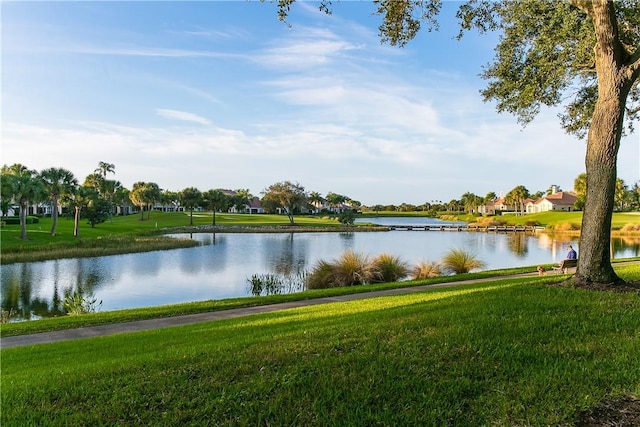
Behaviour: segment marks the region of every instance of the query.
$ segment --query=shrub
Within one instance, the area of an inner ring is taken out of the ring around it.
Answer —
[[[341,224],[346,225],[353,225],[355,220],[355,213],[351,210],[346,210],[344,211],[338,215],[338,220]]]
[[[323,289],[335,287],[333,276],[334,274],[334,266],[329,262],[322,260],[320,260],[306,277],[306,285],[307,289]]]
[[[307,274],[306,279],[307,289],[318,289],[366,284],[379,281],[380,273],[375,264],[369,260],[368,256],[358,254],[350,250],[341,255],[338,259],[332,262],[321,261]]]
[[[12,217],[5,217],[3,220],[5,224],[10,225],[19,225],[20,223],[20,217],[18,216],[14,216]],[[39,223],[39,218],[34,216],[27,216],[26,220],[26,224],[35,224]]]
[[[468,225],[483,226],[481,227],[496,226],[501,226],[506,225],[506,221],[505,220],[497,219],[494,217],[478,217],[475,222]]]
[[[625,232],[640,231],[640,224],[628,223],[623,226],[620,231]]]
[[[358,254],[350,250],[341,255],[339,259],[334,264],[334,279],[336,286],[349,286],[369,283],[376,278],[377,272],[374,265],[369,262],[369,258],[366,255]]]
[[[431,278],[440,276],[442,273],[441,267],[438,262],[428,261],[421,261],[412,269],[411,276],[413,280]]]
[[[553,229],[556,231],[569,231],[580,230],[580,226],[576,224],[572,223],[568,223],[564,222],[566,223],[559,223],[554,225]]]
[[[388,254],[379,254],[372,262],[373,266],[376,271],[376,277],[371,281],[378,282],[392,282],[400,280],[408,276],[410,271],[408,264],[400,259],[399,257]]]
[[[451,274],[458,274],[467,273],[473,270],[481,269],[485,266],[484,262],[476,258],[474,254],[461,249],[455,248],[449,251],[442,260],[442,267],[445,272]]]

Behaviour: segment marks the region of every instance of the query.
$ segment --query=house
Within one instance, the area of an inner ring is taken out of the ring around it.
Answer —
[[[568,192],[555,192],[551,194],[540,198],[527,204],[527,213],[534,213],[550,211],[566,211],[568,212],[573,211],[573,206],[578,198],[574,193]]]
[[[243,206],[238,206],[234,205],[229,208],[227,212],[230,213],[239,213],[244,212],[252,214],[261,214],[265,213],[259,198],[251,196],[247,203]],[[238,192],[231,190],[224,189],[221,190],[224,195],[230,198],[233,198],[237,196]]]
[[[495,215],[502,212],[515,212],[515,206],[506,203],[506,202],[503,196],[493,201],[480,206],[479,205],[477,209],[479,214],[488,215]]]
[[[265,213],[264,209],[262,208],[260,199],[256,197],[255,197],[251,199],[247,205],[246,210],[248,212],[251,214],[261,214]]]

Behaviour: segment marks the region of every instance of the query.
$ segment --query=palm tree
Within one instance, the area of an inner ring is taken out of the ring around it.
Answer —
[[[524,200],[529,197],[530,193],[523,185],[519,185],[511,190],[505,197],[505,201],[509,204],[513,204],[515,206],[519,206],[522,213],[524,212]]]
[[[109,213],[110,223],[113,224],[114,196],[122,189],[122,185],[119,181],[113,180],[108,180],[104,179],[101,184],[100,190],[100,194],[107,203],[109,208]]]
[[[620,178],[617,178],[616,180],[614,196],[614,208],[622,212],[625,208],[625,204],[627,200],[627,192],[628,188],[624,181]]]
[[[577,199],[574,205],[575,209],[583,210],[586,198],[587,184],[587,173],[582,173],[576,177],[574,181],[574,185],[573,189],[577,197]]]
[[[253,197],[248,189],[236,189],[234,199],[233,201],[238,212],[244,213],[246,206]]]
[[[160,199],[161,192],[160,188],[157,183],[149,182],[145,184],[144,198],[148,206],[148,212],[147,219],[150,219],[150,213],[152,209],[154,204]]]
[[[472,213],[478,206],[482,202],[482,198],[470,192],[465,192],[461,197],[460,202],[463,206],[467,212]]]
[[[73,233],[74,237],[79,237],[79,223],[81,212],[83,208],[89,205],[93,195],[95,198],[95,191],[90,187],[83,186],[79,186],[73,194],[72,193],[71,203],[74,209],[74,229]]]
[[[20,164],[14,164],[9,168],[11,189],[15,200],[19,203],[20,207],[21,240],[27,240],[26,220],[29,203],[38,202],[43,196],[43,185],[35,170],[30,170],[26,167]]]
[[[333,208],[334,211],[337,211],[339,206],[345,202],[346,202],[347,197],[343,195],[331,192],[329,192],[326,196],[326,200],[329,205],[330,208]]]
[[[11,208],[13,197],[12,174],[10,169],[8,165],[3,165],[0,172],[0,208],[3,217],[8,216],[8,212]]]
[[[210,209],[212,212],[212,225],[215,226],[216,224],[216,211],[226,209],[228,208],[229,201],[229,197],[225,195],[223,191],[219,189],[210,190],[202,194],[204,203],[206,209]]]
[[[202,194],[197,188],[193,187],[188,187],[181,191],[180,196],[181,204],[186,207],[190,208],[190,225],[193,225],[193,212],[194,208],[200,205],[202,198]]]
[[[310,192],[308,199],[309,203],[312,204],[317,211],[320,211],[320,207],[321,207],[324,200],[320,194],[319,192]]]
[[[43,183],[46,192],[52,203],[52,219],[51,236],[55,236],[56,234],[58,215],[58,207],[60,199],[72,194],[78,185],[78,183],[72,172],[63,168],[49,168],[40,172],[39,176]]]
[[[129,193],[129,197],[132,203],[140,208],[141,212],[141,221],[145,220],[144,219],[144,207],[146,203],[145,194],[146,186],[146,182],[137,182],[133,184],[132,191]]]
[[[115,173],[115,165],[113,164],[108,163],[100,161],[96,170],[95,168],[95,173],[103,177],[104,178],[106,178],[108,172],[109,173]]]

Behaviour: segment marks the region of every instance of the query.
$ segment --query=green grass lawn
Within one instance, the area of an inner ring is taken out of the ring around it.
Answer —
[[[508,215],[497,217],[496,218],[507,221],[512,224],[523,225],[528,222],[536,222],[547,228],[552,228],[559,224],[573,224],[579,228],[582,220],[582,212],[566,212],[550,211],[548,212],[535,213],[524,215]],[[640,213],[626,212],[615,212],[612,218],[612,230],[617,230],[628,224],[640,224]]]
[[[151,218],[141,221],[139,215],[118,216],[93,228],[82,221],[78,238],[73,236],[73,220],[68,218],[59,218],[56,236],[50,236],[51,218],[43,218],[36,224],[29,224],[27,228],[28,241],[20,240],[20,225],[6,225],[0,229],[0,238],[2,246],[2,263],[39,261],[49,259],[88,256],[96,256],[193,246],[198,244],[188,239],[180,240],[176,239],[158,238],[158,234],[166,233],[176,228],[189,226],[189,213],[171,213],[151,212]],[[285,226],[290,224],[285,215],[216,214],[216,224],[223,226]],[[337,227],[341,225],[337,220],[311,216],[296,217],[296,225],[310,227]],[[196,226],[210,225],[212,221],[212,213],[194,213],[193,221]]]
[[[172,213],[152,212],[149,220],[145,213],[145,220],[141,221],[139,215],[119,216],[113,216],[113,224],[109,220],[92,228],[84,221],[80,222],[79,238],[84,239],[91,239],[102,238],[122,234],[130,234],[157,233],[170,228],[189,226],[189,212]],[[60,242],[73,242],[77,240],[73,235],[74,219],[66,218],[59,218],[57,233],[55,237],[50,236],[51,217],[40,218],[39,224],[27,224],[28,241],[20,241],[20,225],[6,225],[0,231],[3,248],[22,247],[26,248],[39,245]],[[276,225],[289,225],[287,216],[281,215],[216,214],[216,225],[245,225],[249,226]],[[304,226],[319,226],[340,225],[337,221],[332,219],[309,216],[296,217],[296,224]],[[193,218],[194,225],[210,225],[212,221],[212,213],[195,212]]]
[[[638,293],[597,292],[547,285],[558,277],[549,276],[506,280],[402,295],[309,307],[210,323],[59,343],[2,350],[2,426],[48,425],[298,425],[302,426],[441,425],[573,425],[580,412],[610,398],[640,395],[640,297]],[[640,280],[639,265],[617,267],[618,273],[627,280]]]

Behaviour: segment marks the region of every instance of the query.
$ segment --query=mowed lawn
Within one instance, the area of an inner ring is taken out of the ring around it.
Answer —
[[[263,426],[482,425],[573,425],[582,412],[604,401],[625,396],[640,397],[640,293],[598,292],[548,285],[558,277],[548,276],[505,280],[409,294],[323,305],[182,327],[2,350],[2,426],[50,425],[167,425]],[[616,271],[627,280],[640,281],[640,266],[619,266]]]

